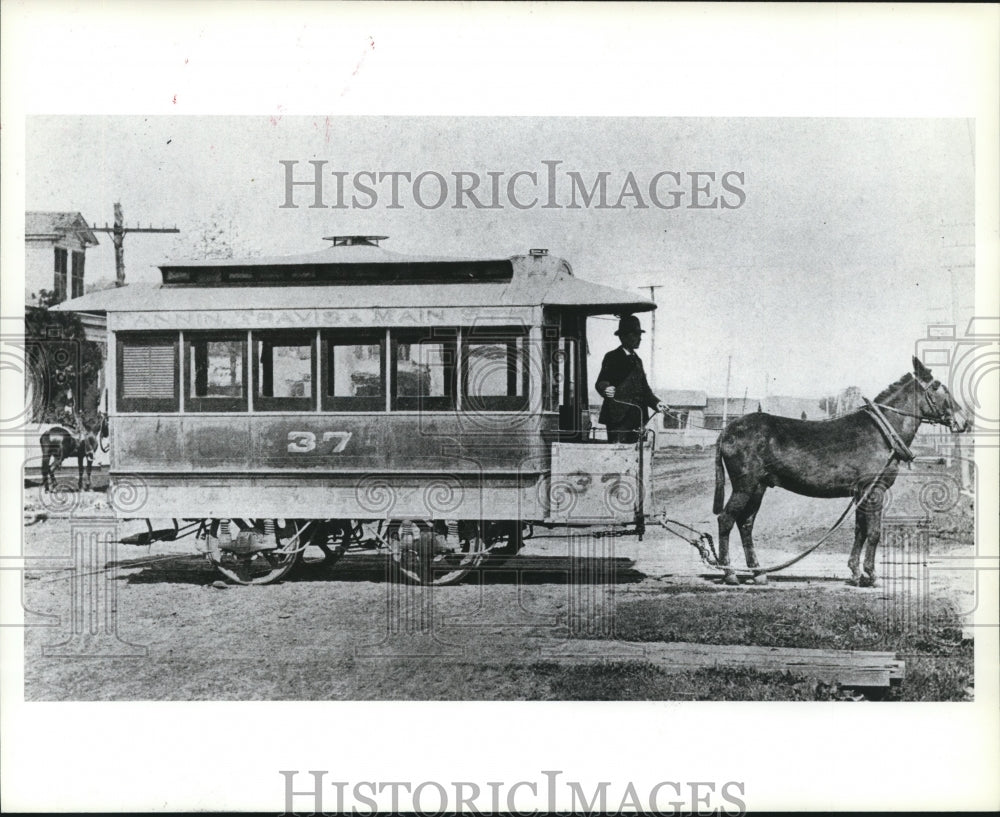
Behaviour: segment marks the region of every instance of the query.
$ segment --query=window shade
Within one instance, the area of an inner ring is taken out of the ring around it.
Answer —
[[[122,375],[122,398],[155,399],[173,399],[175,392],[175,352],[173,344],[153,345],[129,345],[123,346]]]

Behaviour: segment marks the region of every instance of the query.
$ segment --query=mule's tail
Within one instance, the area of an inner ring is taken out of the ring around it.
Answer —
[[[724,507],[725,479],[725,469],[722,457],[721,444],[721,438],[717,443],[715,461],[715,474],[716,478],[713,508],[713,512],[716,516],[721,513]]]
[[[46,434],[43,434],[39,441],[42,454],[41,469],[43,482],[43,486],[48,486],[49,468],[49,456],[48,438]]]

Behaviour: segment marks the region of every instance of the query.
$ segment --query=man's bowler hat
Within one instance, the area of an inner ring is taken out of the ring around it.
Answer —
[[[623,334],[635,332],[638,333],[645,333],[638,318],[633,315],[624,315],[620,320],[618,328],[614,334],[619,336]]]

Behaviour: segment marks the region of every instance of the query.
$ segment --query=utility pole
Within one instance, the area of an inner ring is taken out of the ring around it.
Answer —
[[[656,376],[655,378],[656,366],[656,311],[653,310],[651,318],[651,340],[650,363],[650,388],[655,392]],[[641,288],[649,289],[651,300],[656,301],[655,294],[655,290],[663,287],[665,285],[647,285]]]
[[[102,232],[111,234],[115,251],[116,273],[116,286],[121,287],[125,284],[124,249],[124,240],[127,233],[137,232],[142,233],[179,233],[177,226],[170,228],[155,228],[151,225],[145,229],[137,225],[133,227],[125,227],[122,208],[120,203],[114,203],[114,224],[112,228],[106,224],[102,229],[94,225],[91,229],[95,232]]]
[[[728,420],[728,403],[730,387],[731,365],[731,356],[729,354],[727,364],[727,373],[723,407],[722,427],[725,428]]]

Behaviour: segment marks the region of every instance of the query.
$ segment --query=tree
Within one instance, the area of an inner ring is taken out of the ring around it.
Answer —
[[[35,297],[35,303],[25,306],[25,381],[26,399],[30,400],[29,421],[39,423],[66,422],[68,408],[90,418],[98,412],[100,398],[99,387],[103,361],[100,344],[87,340],[81,320],[75,312],[51,312],[49,308],[58,301],[57,293],[42,289]]]
[[[832,417],[836,413],[837,405],[837,395],[829,395],[822,398],[818,401],[820,409],[826,413],[828,417]]]
[[[829,395],[819,400],[820,407],[831,417],[848,413],[861,406],[864,402],[860,389],[854,385],[841,390],[837,395]]]

